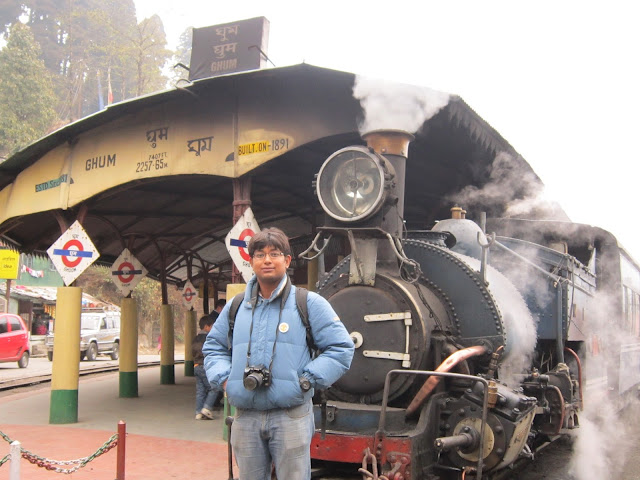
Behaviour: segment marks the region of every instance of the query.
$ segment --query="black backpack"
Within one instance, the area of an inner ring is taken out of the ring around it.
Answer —
[[[308,290],[304,288],[296,287],[295,296],[297,309],[306,330],[306,340],[312,359],[317,351],[317,347],[314,342],[308,316],[308,309],[307,304]],[[233,299],[229,311],[229,333],[228,337],[229,341],[229,348],[231,348],[234,325],[238,310],[244,298],[244,292],[237,294]]]

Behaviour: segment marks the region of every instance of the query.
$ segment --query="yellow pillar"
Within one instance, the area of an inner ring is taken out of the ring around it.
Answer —
[[[138,331],[137,304],[133,298],[123,298],[121,304],[120,343],[119,372],[119,396],[122,398],[133,398],[138,397]]]
[[[319,259],[315,258],[307,262],[307,290],[316,292],[316,284],[318,280],[318,260]]]
[[[76,423],[78,419],[78,395],[80,351],[80,329],[82,289],[78,287],[59,287],[57,290],[55,331],[53,357],[49,423],[56,424]]]
[[[246,284],[228,284],[227,287],[226,296],[227,302],[232,302],[233,298],[239,293],[244,292],[246,288]],[[235,415],[235,407],[231,406],[228,402],[226,392],[224,394],[224,403],[223,414],[224,418],[230,415],[232,416]],[[223,426],[223,439],[226,441],[228,437],[228,427],[225,422]]]
[[[175,373],[174,366],[175,362],[174,355],[175,344],[174,334],[173,307],[164,303],[161,307],[161,326],[162,344],[160,364],[161,374],[161,384],[175,384]]]
[[[186,312],[185,323],[185,343],[184,347],[185,349],[184,354],[185,358],[184,369],[184,375],[194,377],[194,363],[193,354],[191,346],[192,342],[196,335],[197,329],[196,313],[193,309]]]

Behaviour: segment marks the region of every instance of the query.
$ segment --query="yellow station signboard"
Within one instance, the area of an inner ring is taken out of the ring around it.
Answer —
[[[5,247],[0,247],[0,279],[18,279],[19,257],[19,253]]]

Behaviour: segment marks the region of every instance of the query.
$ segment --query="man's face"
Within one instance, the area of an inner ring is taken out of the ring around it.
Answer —
[[[279,249],[269,246],[260,250],[256,250],[251,258],[250,262],[259,282],[268,284],[279,283],[286,273],[291,261],[291,255],[284,255]]]

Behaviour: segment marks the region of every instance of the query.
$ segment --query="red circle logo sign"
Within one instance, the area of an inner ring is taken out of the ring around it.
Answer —
[[[240,233],[239,240],[244,241],[245,241],[248,246],[248,244],[250,240],[253,236],[255,234],[253,230],[252,230],[248,228],[244,230]],[[240,254],[243,259],[247,261],[250,261],[250,256],[247,250],[246,251],[244,247],[238,247],[239,251]]]
[[[66,267],[73,268],[79,265],[82,260],[82,257],[71,256],[71,257],[62,254],[61,259],[63,263]],[[65,243],[62,250],[70,250],[70,247],[76,247],[79,251],[83,251],[84,247],[80,241],[76,239],[72,239]]]
[[[184,297],[187,302],[191,302],[191,301],[195,294],[196,293],[192,291],[191,288],[188,287],[185,291],[184,293]]]
[[[118,277],[121,282],[125,284],[130,283],[134,279],[135,275],[132,273],[135,269],[133,265],[129,262],[123,262],[118,268],[117,270],[122,273],[118,274]],[[123,272],[129,272],[129,274],[125,276]]]

